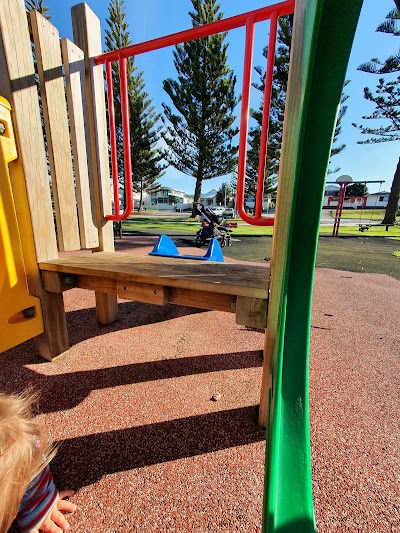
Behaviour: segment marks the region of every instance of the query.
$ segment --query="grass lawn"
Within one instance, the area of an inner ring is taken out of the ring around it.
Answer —
[[[389,227],[386,233],[386,226],[374,226],[370,228],[366,231],[360,232],[358,226],[340,226],[339,231],[339,236],[376,237],[382,237],[391,239],[400,240],[400,226]],[[332,235],[332,227],[328,226],[320,226],[319,236]]]
[[[123,222],[123,230],[128,231],[134,231],[147,232],[151,234],[181,234],[194,235],[200,227],[198,223],[191,220],[186,216],[180,217],[162,217],[152,218],[144,216],[139,216]],[[389,227],[387,233],[385,226],[373,226],[367,231],[359,232],[358,226],[340,226],[339,235],[348,236],[382,237],[391,239],[400,240],[400,226]],[[239,220],[238,227],[233,229],[234,236],[271,236],[273,233],[273,227],[262,227],[249,225]],[[331,226],[320,226],[320,235],[323,236],[332,234],[333,221]]]
[[[370,220],[377,222],[379,222],[383,220],[385,213],[385,209],[375,209],[377,210],[369,209],[360,210],[352,209],[344,209],[342,212],[342,218],[346,219],[354,219],[363,223],[369,223]],[[335,216],[336,210],[332,210],[329,212],[333,220]]]
[[[198,222],[184,218],[176,217],[172,218],[164,217],[151,218],[139,217],[132,220],[130,219],[123,222],[123,229],[133,231],[144,231],[164,233],[172,232],[177,233],[195,234],[200,227]],[[249,225],[239,220],[238,223],[238,227],[233,230],[236,235],[252,235],[257,236],[262,235],[273,235],[273,227],[262,227]]]

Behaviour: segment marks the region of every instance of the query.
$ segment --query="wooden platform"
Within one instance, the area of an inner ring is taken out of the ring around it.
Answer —
[[[39,263],[39,267],[42,272],[43,285],[46,291],[59,293],[74,287],[116,294],[121,298],[159,305],[170,303],[205,309],[232,312],[236,312],[236,323],[250,327],[265,328],[267,317],[267,305],[270,270],[267,265],[233,264],[152,256],[139,256],[121,253],[97,252],[88,254],[82,254]]]

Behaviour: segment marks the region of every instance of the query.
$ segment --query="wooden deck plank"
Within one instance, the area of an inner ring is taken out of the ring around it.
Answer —
[[[109,280],[116,280],[130,282],[137,282],[209,292],[264,299],[268,299],[268,291],[270,271],[268,265],[258,265],[219,263],[153,256],[139,256],[121,253],[98,252],[93,254],[71,256],[49,261],[41,262],[39,266],[41,270],[88,276]]]

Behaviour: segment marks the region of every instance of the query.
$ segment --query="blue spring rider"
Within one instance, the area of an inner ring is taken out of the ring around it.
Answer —
[[[181,254],[172,240],[166,235],[160,235],[154,249],[148,254],[167,257],[173,257],[187,259],[201,260],[219,262],[224,262],[224,259],[221,248],[216,238],[211,238],[206,254],[203,256],[197,256]]]

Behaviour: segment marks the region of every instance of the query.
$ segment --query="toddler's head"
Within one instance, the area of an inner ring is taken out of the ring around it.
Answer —
[[[21,500],[30,482],[44,467],[53,458],[55,451],[48,440],[44,439],[39,425],[32,415],[32,406],[37,398],[33,393],[26,393],[19,395],[8,395],[0,393],[0,533],[7,532],[18,511]]]

